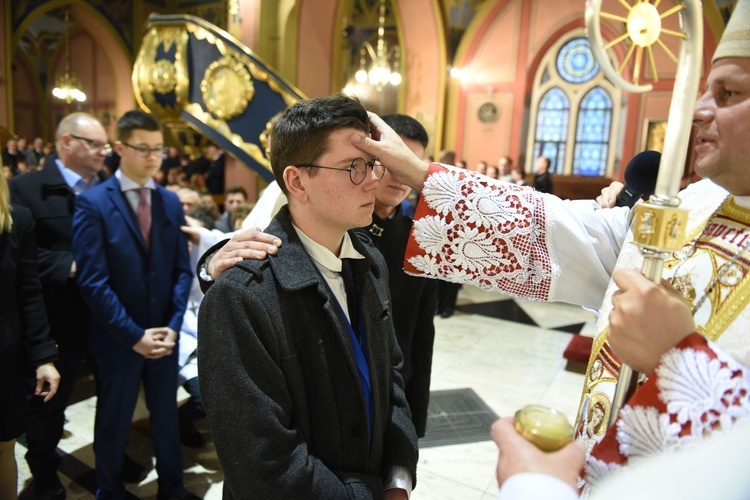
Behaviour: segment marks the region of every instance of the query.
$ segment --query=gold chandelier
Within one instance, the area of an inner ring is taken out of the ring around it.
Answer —
[[[360,52],[360,67],[355,76],[356,81],[360,83],[368,82],[379,91],[387,84],[397,86],[403,81],[399,71],[400,63],[400,48],[397,44],[389,48],[384,38],[385,28],[385,0],[380,0],[380,6],[378,24],[378,35],[377,44],[375,49],[369,41],[364,42]],[[370,59],[370,64],[367,68],[366,61],[367,54]]]
[[[70,69],[70,53],[68,27],[69,19],[69,10],[65,9],[65,30],[64,34],[65,52],[65,70],[64,74],[58,76],[55,81],[55,87],[52,92],[53,96],[59,99],[64,100],[69,104],[73,101],[84,102],[86,99],[86,95],[81,89],[81,84],[79,79]]]

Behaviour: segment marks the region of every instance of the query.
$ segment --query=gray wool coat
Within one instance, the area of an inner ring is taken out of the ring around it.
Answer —
[[[390,466],[406,467],[416,482],[417,440],[404,394],[400,370],[402,359],[392,324],[387,271],[381,255],[350,232],[356,249],[367,258],[355,263],[356,278],[361,287],[374,412],[372,438],[368,438],[367,413],[349,335],[338,303],[303,247],[292,226],[287,206],[282,209],[266,230],[284,242],[278,254],[263,261],[244,261],[224,273],[206,294],[200,309],[198,358],[200,387],[221,466],[224,472],[224,498],[367,499],[384,497],[383,480]]]

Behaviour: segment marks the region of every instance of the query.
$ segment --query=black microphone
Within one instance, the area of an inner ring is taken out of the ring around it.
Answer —
[[[641,199],[644,195],[649,195],[654,192],[656,184],[661,156],[660,152],[652,150],[646,150],[635,155],[631,161],[627,165],[624,176],[625,180],[625,184],[623,188],[617,196],[615,206],[622,207],[633,207],[637,201]]]

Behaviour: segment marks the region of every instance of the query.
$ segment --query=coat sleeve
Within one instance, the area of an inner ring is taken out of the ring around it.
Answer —
[[[98,322],[106,327],[120,343],[131,349],[143,336],[146,330],[135,323],[110,285],[106,251],[104,238],[106,221],[94,202],[85,193],[77,197],[73,221],[73,251],[78,264],[77,281],[83,297],[92,315]]]
[[[55,250],[41,247],[37,247],[37,254],[38,270],[41,281],[46,284],[48,283],[57,286],[62,286],[66,284],[70,278],[70,273],[74,258],[72,251],[59,249]],[[32,204],[24,191],[23,187],[29,187],[28,184],[21,185],[20,181],[22,177],[17,180],[12,179],[9,183],[13,203],[20,205],[32,210]]]
[[[245,499],[250,491],[256,498],[381,498],[383,494],[382,481],[368,476],[355,474],[338,475],[317,458],[309,453],[305,436],[293,423],[294,410],[275,340],[283,334],[258,299],[249,295],[244,284],[232,281],[237,275],[231,269],[210,288],[203,300],[198,318],[199,328],[198,358],[201,392],[224,475],[225,496]]]
[[[600,210],[593,201],[571,202],[525,187],[494,180],[482,175],[438,164],[432,164],[424,184],[403,266],[408,273],[475,285],[491,291],[499,291],[524,299],[566,302],[594,307],[600,305],[628,228],[630,210],[623,208]]]
[[[24,333],[24,339],[30,362],[36,366],[57,360],[57,350],[54,342],[50,337],[49,327],[42,295],[42,290],[37,267],[37,255],[34,230],[34,223],[30,213],[26,210],[14,207],[14,224],[18,224],[19,240],[19,260],[16,284],[16,290]]]

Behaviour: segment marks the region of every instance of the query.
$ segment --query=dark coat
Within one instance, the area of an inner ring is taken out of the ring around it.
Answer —
[[[404,360],[402,371],[406,396],[418,437],[423,437],[425,433],[429,402],[431,373],[434,340],[435,336],[434,317],[437,305],[437,290],[438,280],[408,275],[403,270],[404,255],[412,226],[412,219],[403,215],[400,205],[391,218],[382,219],[373,213],[373,224],[364,229],[358,230],[368,235],[385,259],[389,274],[389,286],[392,304],[394,326]]]
[[[56,164],[57,155],[48,155],[41,170],[24,174],[9,181],[13,202],[26,207],[31,211],[35,222],[35,231],[38,250],[38,266],[51,336],[57,343],[60,351],[74,351],[83,352],[87,351],[87,334],[89,319],[89,311],[81,296],[74,279],[69,276],[72,263],[74,259],[72,248],[72,221],[76,195],[65,182]],[[104,174],[100,173],[100,179],[104,180]]]
[[[553,193],[553,183],[551,174],[548,172],[536,175],[534,179],[534,183],[533,188],[537,191],[545,193]]]
[[[151,195],[152,227],[150,251],[146,246],[137,223],[137,219],[126,198],[115,176],[103,183],[86,191],[78,197],[73,225],[73,246],[78,265],[78,283],[91,311],[90,348],[91,353],[124,349],[132,355],[132,348],[142,337],[146,328],[167,326],[179,333],[192,281],[186,237],[180,230],[185,221],[180,202],[175,194],[158,185]]]
[[[416,481],[417,441],[404,395],[399,371],[402,360],[393,329],[388,292],[388,277],[382,257],[351,233],[356,249],[367,258],[355,263],[356,281],[360,284],[374,413],[372,437],[368,439],[367,409],[362,393],[350,338],[341,309],[293,229],[287,206],[282,209],[266,230],[283,241],[283,251],[263,261],[245,260],[223,274],[204,297],[199,316],[199,363],[201,392],[223,471],[225,498],[344,499],[383,498],[383,479],[389,466],[404,466]]]
[[[0,233],[0,310],[0,350],[6,348],[23,336],[29,361],[36,366],[57,360],[57,352],[54,341],[50,340],[47,319],[44,308],[36,262],[37,256],[34,233],[34,224],[31,213],[23,207],[11,204],[11,215],[13,219],[13,225],[10,232]]]

